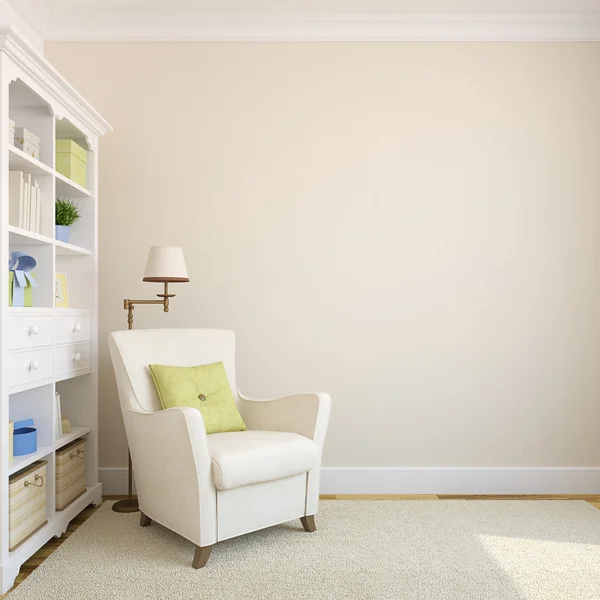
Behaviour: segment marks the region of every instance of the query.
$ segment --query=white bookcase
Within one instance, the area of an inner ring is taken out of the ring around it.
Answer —
[[[98,479],[97,306],[98,139],[111,127],[51,66],[12,29],[0,30],[0,188],[1,202],[0,225],[0,295],[2,299],[0,318],[0,551],[1,593],[6,592],[12,585],[21,565],[52,537],[63,535],[70,521],[89,504],[101,502],[102,490]],[[47,460],[47,524],[14,550],[9,552],[9,477],[37,460]],[[86,437],[86,492],[63,511],[55,511],[55,451],[79,437]],[[18,218],[9,211],[9,171],[22,171],[35,177],[42,191],[41,230],[35,233],[18,228]],[[33,290],[33,308],[9,307],[8,255],[15,250],[24,251],[36,259],[35,277],[38,287]],[[88,150],[86,189],[55,171],[55,142],[56,138],[73,140]],[[38,451],[32,454],[9,458],[9,422],[33,417],[38,433]],[[71,244],[54,240],[54,205],[56,197],[69,198],[78,205],[82,218],[72,227]],[[9,118],[41,137],[40,160],[32,158],[9,143]],[[71,309],[55,307],[55,273],[67,273]],[[60,392],[63,415],[68,416],[73,426],[72,432],[57,439],[55,428],[56,413],[55,391]]]

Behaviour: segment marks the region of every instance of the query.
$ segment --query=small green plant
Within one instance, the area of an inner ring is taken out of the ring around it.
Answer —
[[[61,226],[72,226],[80,217],[79,209],[71,200],[58,198],[56,201],[55,206],[55,224]]]

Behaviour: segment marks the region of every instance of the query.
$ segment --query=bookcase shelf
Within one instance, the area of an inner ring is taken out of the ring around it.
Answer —
[[[8,290],[0,307],[0,378],[3,382],[0,392],[0,437],[5,439],[10,422],[32,418],[37,431],[37,451],[10,459],[6,452],[0,453],[0,596],[8,591],[23,564],[48,540],[65,532],[70,521],[89,504],[102,502],[102,487],[98,480],[98,371],[97,286],[98,191],[97,156],[99,140],[111,127],[56,71],[42,56],[36,55],[22,38],[10,28],[0,29],[0,48],[3,58],[0,92],[5,109],[0,117],[0,152],[4,156],[0,200],[7,220],[0,222],[9,243],[0,247],[0,275],[7,286],[9,253],[16,250],[25,252],[37,261],[33,273],[37,286],[32,289],[32,307],[8,307]],[[48,461],[46,482],[46,506],[47,524],[13,551],[9,551],[9,477],[41,459]],[[55,503],[55,451],[83,435],[86,439],[86,492],[62,511],[57,511]],[[88,151],[87,188],[82,187],[56,171],[56,139],[73,139]],[[82,217],[71,227],[70,244],[55,239],[55,202],[57,197],[70,198],[77,206]],[[39,161],[10,143],[8,118],[40,138]],[[57,273],[66,273],[71,308],[55,308]],[[60,413],[79,425],[56,440],[59,410],[55,392],[60,394]]]
[[[72,426],[72,431],[60,437],[56,442],[54,450],[57,450],[61,448],[71,442],[77,439],[86,435],[91,431],[90,427]]]
[[[57,255],[66,256],[91,256],[92,252],[84,248],[67,243],[55,240],[56,252]]]
[[[55,172],[56,182],[56,197],[79,198],[88,198],[92,196],[92,192],[76,183],[58,172]]]
[[[27,245],[48,244],[52,245],[55,241],[53,239],[38,233],[33,232],[10,225],[8,226],[9,236],[9,245]]]
[[[9,235],[9,245],[34,245],[43,244],[56,245],[56,255],[73,256],[88,256],[92,255],[92,251],[75,245],[50,238],[40,234],[9,225],[8,227]]]
[[[14,146],[10,145],[8,146],[9,154],[9,171],[24,171],[32,174],[33,175],[50,175],[54,174],[54,170],[50,167],[30,156]]]
[[[8,307],[7,313],[9,317],[22,316],[26,316],[34,312],[37,314],[43,315],[52,316],[56,309],[52,307],[39,307],[35,308],[27,307],[14,307]]]
[[[21,456],[15,456],[9,470],[9,476],[25,468],[34,462],[42,459],[52,453],[54,449],[52,446],[42,446],[34,453]]]

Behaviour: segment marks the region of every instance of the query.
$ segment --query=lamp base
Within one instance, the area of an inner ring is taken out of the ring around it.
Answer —
[[[139,511],[139,506],[138,501],[135,497],[134,499],[125,499],[115,502],[112,507],[112,510],[119,513],[131,513]]]

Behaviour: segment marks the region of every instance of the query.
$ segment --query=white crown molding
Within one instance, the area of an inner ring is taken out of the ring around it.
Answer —
[[[56,99],[59,105],[66,107],[73,115],[89,128],[92,133],[98,136],[103,135],[113,128],[60,74],[49,62],[45,59],[19,34],[12,28],[2,28],[0,32],[0,52],[4,53],[28,76],[46,91],[50,97]]]
[[[365,468],[323,467],[321,477],[321,494],[439,494],[490,495],[580,494],[595,495],[600,493],[600,467],[497,467],[485,468],[437,467],[371,467]],[[99,468],[99,476],[105,495],[121,495],[127,493],[127,468]]]
[[[80,41],[380,41],[600,41],[600,14],[560,15],[304,15],[255,15],[233,14],[218,15],[184,14],[100,14],[92,12],[61,18],[49,13],[42,0],[19,0],[13,6],[30,25],[45,40]]]

